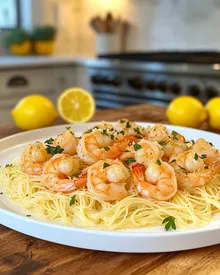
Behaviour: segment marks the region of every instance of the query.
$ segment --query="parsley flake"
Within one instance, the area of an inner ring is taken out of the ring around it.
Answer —
[[[55,147],[53,146],[47,145],[46,150],[48,154],[55,155],[59,153],[61,153],[65,150],[59,146],[59,145]]]
[[[199,154],[195,153],[194,158],[197,162],[199,156],[197,155]]]
[[[205,159],[207,157],[206,154],[202,154],[200,157],[201,159]]]
[[[133,136],[138,139],[142,139],[142,136],[137,135]]]
[[[78,178],[80,173],[75,173],[71,176],[77,178]]]
[[[12,164],[7,164],[6,163],[5,168],[12,167]]]
[[[214,146],[212,142],[209,142],[209,144],[213,147]]]
[[[168,143],[168,139],[167,141],[160,141],[159,144],[162,145],[166,145]]]
[[[0,192],[0,195],[3,195],[3,192]]]
[[[125,150],[124,152],[131,152],[129,150]]]
[[[74,205],[77,201],[76,199],[76,195],[72,196],[72,197],[70,201],[70,206]]]
[[[113,134],[109,137],[113,140],[114,140],[114,136]]]
[[[127,164],[128,164],[132,163],[136,161],[135,158],[129,158],[124,162]]]
[[[131,128],[131,123],[130,125],[129,120],[126,124],[126,128]]]
[[[111,149],[107,146],[105,147],[104,148],[105,151],[109,151]]]
[[[92,129],[90,129],[85,132],[87,134],[92,132]]]
[[[169,216],[165,218],[162,222],[162,224],[164,224],[166,232],[167,231],[171,229],[172,230],[176,230],[175,218],[173,216]]]
[[[104,169],[110,166],[108,163],[104,162],[103,166],[103,170]]]
[[[122,119],[121,118],[120,123],[124,123],[126,121]]]
[[[136,128],[134,128],[134,130],[137,134],[141,134],[141,133],[138,127]]]
[[[140,144],[136,143],[133,145],[134,150],[136,151],[142,148],[142,146]]]
[[[70,130],[71,128],[71,126],[67,126],[66,129],[66,130]]]
[[[192,139],[191,141],[194,146],[195,142],[194,139],[193,141]]]
[[[179,134],[175,131],[172,131],[172,135],[174,140],[179,140],[178,135]]]
[[[156,161],[158,165],[162,166],[161,165],[161,162],[158,158],[157,161]]]
[[[120,134],[124,135],[125,133],[123,130],[119,132]]]
[[[104,130],[100,133],[103,135],[108,136],[107,131],[106,129],[102,129]]]
[[[208,169],[209,168],[207,164],[205,167],[204,165],[204,169]]]
[[[43,143],[49,144],[53,144],[54,140],[55,139],[51,138],[47,140]]]
[[[173,159],[170,163],[176,162],[176,159]]]
[[[31,215],[26,215],[27,217],[31,217]]]

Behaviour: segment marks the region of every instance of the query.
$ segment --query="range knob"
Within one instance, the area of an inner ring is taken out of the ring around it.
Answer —
[[[166,81],[163,81],[159,82],[158,86],[159,90],[163,91],[161,92],[166,92],[169,88],[168,83]]]
[[[181,92],[181,85],[178,83],[173,83],[171,86],[171,92],[175,94],[180,94]]]
[[[103,80],[103,77],[102,76],[97,74],[98,75],[95,75],[91,76],[91,82],[94,84],[101,84]]]
[[[155,81],[153,80],[148,80],[146,83],[146,88],[152,90],[156,89],[157,87],[157,85]]]
[[[134,77],[133,77],[128,80],[129,85],[133,88],[140,90],[144,88],[144,82],[142,78],[138,76]]]
[[[123,81],[119,78],[121,77],[116,76],[112,79],[111,84],[116,87],[117,87],[121,86],[122,82]]]
[[[193,96],[199,96],[201,92],[201,87],[200,89],[199,85],[193,84],[189,86],[188,89],[188,93]]]
[[[205,89],[206,94],[208,99],[210,99],[219,95],[220,94],[217,89],[218,88],[216,88],[213,86],[207,86]]]

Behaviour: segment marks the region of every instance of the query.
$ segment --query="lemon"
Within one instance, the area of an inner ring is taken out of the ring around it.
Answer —
[[[53,103],[46,97],[41,95],[32,95],[25,97],[18,102],[14,108],[11,113],[16,125],[21,129],[24,130],[30,130],[48,126],[52,125],[54,121],[58,116]]]
[[[95,103],[94,99],[90,93],[80,88],[75,87],[77,88],[71,88],[64,91],[59,97],[57,103],[59,115],[68,123],[80,123],[85,122],[90,120],[94,114],[95,110]]]
[[[208,113],[208,122],[211,127],[218,130],[220,129],[220,97],[215,97],[211,99],[210,99],[206,105],[206,109]]]
[[[196,128],[200,126],[202,122],[206,120],[207,116],[207,114],[205,110],[205,108],[201,101],[191,96],[180,96],[176,98],[169,104],[166,114],[171,124],[189,127]]]

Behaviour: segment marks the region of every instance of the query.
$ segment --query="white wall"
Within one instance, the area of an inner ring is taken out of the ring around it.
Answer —
[[[96,15],[104,15],[108,11],[112,11],[113,14],[127,20],[131,23],[131,27],[128,39],[127,49],[131,51],[137,50],[141,51],[152,50],[168,50],[173,49],[177,50],[186,49],[190,50],[194,49],[207,50],[220,50],[220,33],[219,29],[220,21],[220,0],[22,0],[25,4],[26,17],[23,24],[27,29],[36,24],[53,24],[58,27],[58,33],[55,53],[60,54],[78,54],[95,55],[95,35],[88,23],[90,18]],[[31,11],[27,14],[28,6]]]

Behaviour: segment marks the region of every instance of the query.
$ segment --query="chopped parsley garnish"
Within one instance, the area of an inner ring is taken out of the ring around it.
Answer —
[[[6,163],[5,168],[10,167],[12,167],[12,164],[7,164]]]
[[[186,169],[180,166],[179,166],[183,171],[184,172],[187,174],[188,173]]]
[[[78,178],[80,173],[75,173],[71,176],[77,178]]]
[[[124,123],[126,120],[121,119],[120,122],[120,123]]]
[[[98,126],[94,126],[93,129],[99,129],[99,127]]]
[[[71,128],[71,126],[67,126],[66,129],[66,130],[70,130]]]
[[[56,155],[57,154],[61,153],[65,150],[59,146],[59,145],[55,147],[53,146],[47,145],[46,150],[48,154]]]
[[[3,192],[0,192],[0,195],[3,195]]]
[[[138,139],[142,139],[144,137],[137,135],[133,136]]]
[[[114,140],[114,136],[113,134],[109,137],[113,140]]]
[[[54,140],[55,139],[51,138],[47,140],[43,143],[49,144],[53,144]]]
[[[120,134],[124,135],[125,133],[123,130],[119,132]]]
[[[176,230],[175,218],[173,216],[169,216],[165,218],[162,222],[162,224],[164,224],[166,232],[167,231],[171,229],[172,230]]]
[[[174,140],[179,140],[178,135],[179,134],[175,131],[172,131],[172,135]]]
[[[206,154],[202,154],[200,157],[201,159],[205,159],[207,157]]]
[[[104,162],[103,166],[103,170],[104,169],[110,166],[108,163]]]
[[[92,131],[92,129],[90,129],[84,133],[88,134],[86,133],[91,133]]]
[[[100,133],[103,135],[108,136],[107,131],[106,129],[102,129],[104,130]]]
[[[212,146],[214,146],[212,142],[210,142],[208,143]]]
[[[131,128],[131,123],[130,125],[129,120],[126,124],[126,128]]]
[[[74,205],[77,201],[76,199],[76,195],[72,196],[72,197],[70,201],[70,206]]]
[[[195,153],[194,158],[197,162],[199,156],[197,155],[199,154]]]
[[[141,134],[141,133],[138,127],[136,128],[134,128],[134,130],[137,134]]]
[[[129,150],[125,150],[124,152],[131,152]]]
[[[158,165],[161,165],[161,162],[158,158],[157,161],[156,161]]]
[[[207,164],[205,167],[204,165],[204,169],[208,169],[209,168]]]
[[[105,147],[104,148],[105,151],[109,151],[111,149],[107,146]]]
[[[129,158],[124,162],[127,164],[128,164],[132,163],[136,161],[135,158]]]
[[[27,217],[31,217],[31,215],[26,215]]]
[[[133,146],[134,150],[136,151],[142,148],[143,147],[139,144],[135,143]]]
[[[194,146],[195,142],[194,139],[193,141],[192,139],[191,141]]]
[[[162,145],[166,145],[168,142],[168,140],[164,141],[160,141],[159,144]]]
[[[173,159],[170,163],[176,162],[176,159]]]

